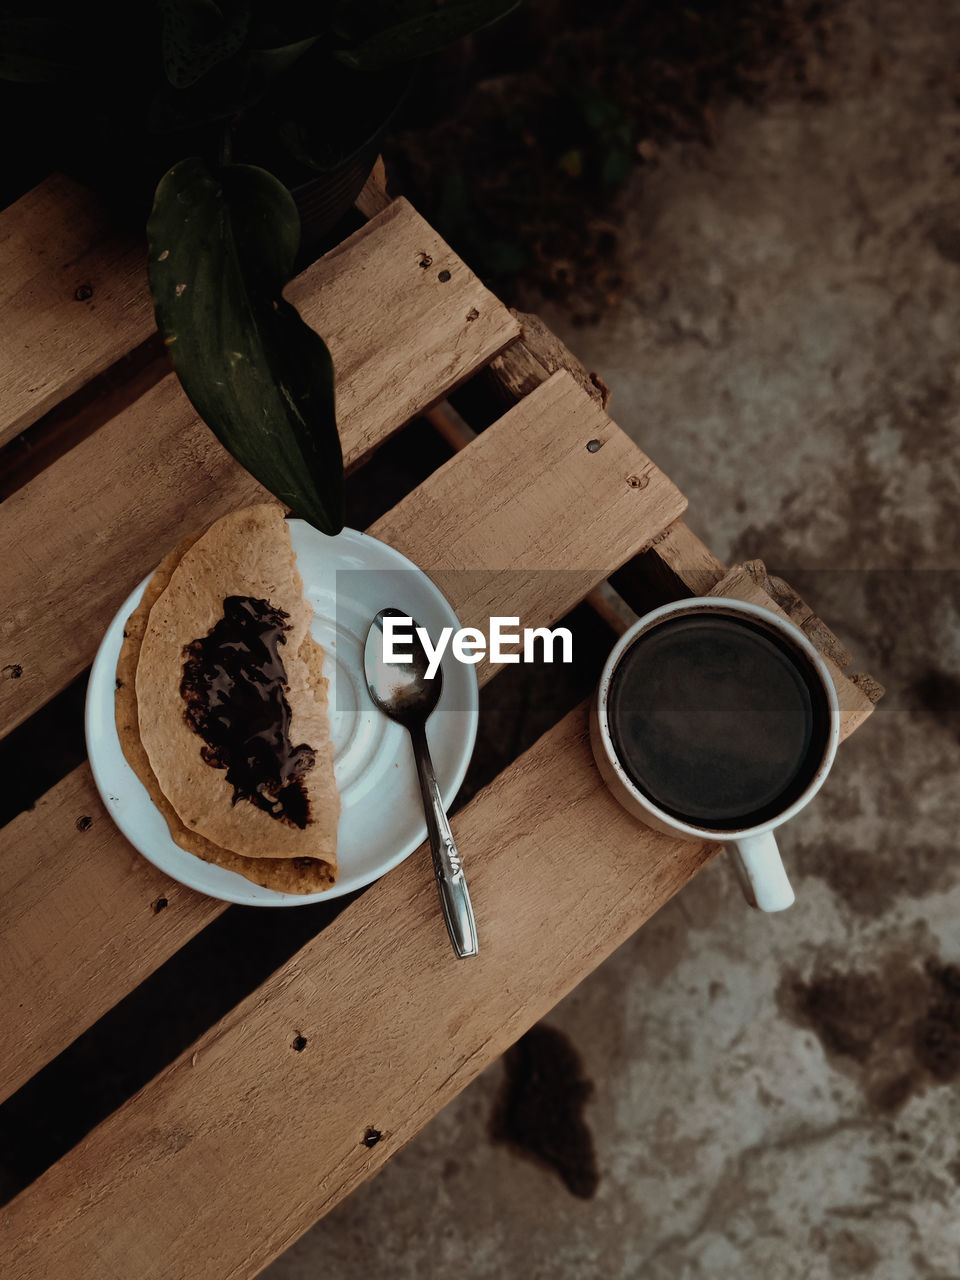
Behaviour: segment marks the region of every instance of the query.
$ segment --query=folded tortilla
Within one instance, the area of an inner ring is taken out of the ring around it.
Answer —
[[[322,674],[323,650],[308,632],[312,611],[305,599],[282,510],[276,506],[261,506],[230,514],[201,535],[187,537],[162,563],[148,584],[142,602],[127,621],[117,672],[116,719],[123,752],[168,824],[173,840],[186,850],[274,890],[311,894],[329,887],[336,879],[336,839],[340,805],[333,774],[333,752],[327,719],[327,683]],[[284,662],[292,741],[313,747],[314,762],[302,779],[310,817],[302,828],[273,816],[243,797],[237,798],[224,770],[207,763],[201,754],[205,742],[188,724],[180,690],[186,645],[205,636],[223,615],[225,599],[232,594],[264,599],[287,614],[285,642],[278,650]]]

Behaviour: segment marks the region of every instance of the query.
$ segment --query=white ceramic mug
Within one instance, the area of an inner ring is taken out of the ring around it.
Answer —
[[[732,856],[747,902],[764,911],[779,911],[793,904],[794,894],[784,869],[773,831],[798,813],[819,792],[833,762],[839,741],[839,712],[835,685],[819,653],[799,629],[784,618],[757,605],[723,597],[698,597],[667,604],[643,616],[624,633],[607,658],[591,710],[591,741],[596,762],[608,787],[624,808],[652,828],[683,839],[721,841]],[[775,816],[755,826],[730,830],[701,827],[684,822],[659,808],[631,779],[617,755],[608,723],[608,705],[612,678],[621,660],[638,638],[669,619],[705,613],[745,618],[772,632],[806,660],[807,667],[822,684],[828,710],[828,722],[822,755],[812,778],[801,794]]]

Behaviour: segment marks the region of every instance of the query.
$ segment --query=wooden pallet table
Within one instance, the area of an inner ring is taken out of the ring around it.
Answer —
[[[476,961],[455,963],[440,919],[429,858],[422,850],[362,894],[261,986],[0,1211],[0,1253],[5,1280],[236,1280],[252,1276],[395,1153],[450,1099],[603,960],[716,853],[717,845],[674,842],[637,824],[607,795],[591,758],[584,705],[561,720],[457,814],[452,825],[467,862],[483,947]],[[881,692],[869,677],[843,675],[851,660],[817,615],[757,562],[727,570],[683,523],[684,497],[605,413],[605,391],[539,323],[505,309],[411,206],[370,185],[359,203],[369,221],[292,283],[287,294],[329,341],[338,374],[339,416],[347,465],[354,468],[418,414],[456,432],[441,402],[463,382],[484,377],[500,399],[502,415],[371,526],[371,532],[400,549],[436,579],[468,626],[494,613],[520,615],[524,626],[554,623],[618,569],[635,608],[709,590],[762,601],[791,615],[827,656],[841,697],[844,735],[858,727]],[[57,177],[0,215],[0,442],[6,443],[0,525],[0,733],[34,715],[89,666],[107,623],[130,589],[183,534],[263,494],[198,420],[156,347],[141,245],[119,241],[89,194]],[[170,881],[129,846],[106,814],[84,763],[2,830],[0,854],[0,1097],[9,1097],[226,909]]]

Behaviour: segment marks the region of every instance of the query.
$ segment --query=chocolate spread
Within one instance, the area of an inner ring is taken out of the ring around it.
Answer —
[[[287,677],[279,646],[286,644],[287,613],[265,600],[242,596],[224,598],[224,615],[204,638],[194,640],[184,648],[184,664],[180,692],[185,704],[186,723],[206,742],[200,753],[207,764],[226,771],[226,779],[233,787],[233,803],[245,798],[275,818],[304,829],[310,820],[309,803],[302,777],[315,763],[315,750],[306,744],[292,745],[290,734],[291,709],[286,697]]]

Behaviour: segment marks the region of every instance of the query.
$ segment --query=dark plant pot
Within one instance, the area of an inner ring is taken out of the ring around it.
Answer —
[[[303,245],[312,245],[322,240],[341,220],[351,208],[363,187],[376,161],[386,128],[386,123],[377,134],[337,167],[293,188],[292,193],[301,217]]]
[[[302,233],[301,256],[322,244],[325,238],[350,211],[372,170],[385,138],[410,90],[413,74],[404,76],[385,107],[384,116],[372,134],[338,165],[302,182],[288,183],[301,217]]]

